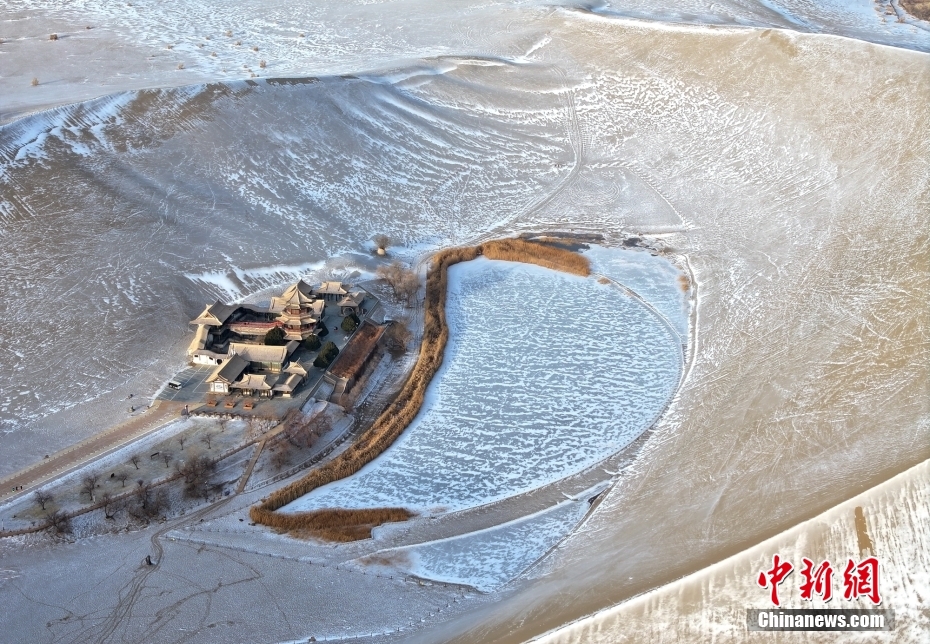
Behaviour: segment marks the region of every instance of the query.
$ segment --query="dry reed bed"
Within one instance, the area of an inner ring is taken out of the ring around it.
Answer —
[[[334,376],[350,379],[356,378],[363,369],[375,348],[376,343],[380,339],[383,329],[370,323],[366,320],[351,338],[347,347],[343,349],[331,371]]]
[[[926,0],[900,0],[900,5],[905,11],[913,16],[925,21],[930,21],[930,1]]]
[[[413,514],[401,508],[385,508],[369,510],[338,510],[326,509],[307,512],[283,514],[276,511],[319,487],[354,474],[386,450],[410,424],[421,408],[428,385],[441,366],[448,337],[445,310],[449,266],[483,256],[492,259],[528,263],[583,276],[590,275],[589,261],[581,255],[556,247],[519,239],[505,239],[488,242],[477,246],[442,250],[434,256],[427,274],[424,307],[424,332],[418,360],[397,396],[367,431],[349,448],[333,461],[280,489],[273,492],[259,504],[249,508],[252,521],[299,535],[307,535],[337,541],[355,540],[369,537],[371,528],[385,522],[407,520]]]

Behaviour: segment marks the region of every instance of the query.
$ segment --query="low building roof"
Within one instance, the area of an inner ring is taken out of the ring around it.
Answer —
[[[318,287],[314,289],[316,293],[326,295],[344,295],[348,292],[343,287],[342,281],[331,281],[329,282],[324,282]]]
[[[241,357],[249,362],[272,362],[283,363],[291,353],[295,351],[300,343],[296,341],[290,341],[286,345],[280,346],[239,343],[229,343],[229,354],[234,354]]]
[[[364,293],[360,291],[354,291],[349,293],[339,300],[340,301],[336,304],[341,307],[348,306],[352,306],[357,307],[361,305],[365,297]]]
[[[216,368],[206,380],[208,382],[220,381],[230,384],[237,380],[242,373],[249,365],[248,361],[237,355],[234,355]]]
[[[191,320],[190,324],[213,326],[221,326],[238,307],[238,305],[229,305],[217,301],[214,303],[206,306],[203,312],[196,318]]]
[[[302,379],[300,375],[293,373],[282,373],[273,388],[274,391],[278,391],[290,393],[294,391],[301,383]]]
[[[295,361],[288,364],[284,371],[286,373],[295,374],[304,377],[308,374],[307,370],[298,362]]]
[[[233,383],[229,387],[239,389],[263,391],[272,391],[272,383],[278,378],[275,376],[260,374],[247,374],[243,379]]]

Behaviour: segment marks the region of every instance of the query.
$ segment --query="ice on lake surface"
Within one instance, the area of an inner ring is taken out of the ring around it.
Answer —
[[[601,273],[631,289],[651,304],[669,323],[683,340],[688,337],[688,316],[689,310],[686,294],[677,286],[677,281],[683,274],[670,262],[649,252],[632,250],[618,250],[593,245],[584,255],[591,261],[593,271]]]
[[[483,592],[494,591],[524,572],[575,527],[589,509],[587,501],[566,501],[550,509],[488,529],[446,539],[375,553],[374,559],[392,561],[395,567],[420,577],[450,583],[467,585]]]
[[[664,408],[678,382],[681,365],[679,342],[647,307],[615,286],[530,265],[480,259],[450,268],[447,313],[450,335],[443,366],[429,387],[425,407],[392,448],[354,476],[321,488],[284,507],[285,512],[331,507],[355,508],[396,506],[431,512],[468,508],[522,493],[583,470],[622,448],[647,429]]]

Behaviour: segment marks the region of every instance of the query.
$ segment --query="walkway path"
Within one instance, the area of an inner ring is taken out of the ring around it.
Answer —
[[[35,464],[6,477],[0,479],[0,502],[4,502],[26,494],[51,480],[62,476],[83,466],[91,461],[116,450],[177,418],[184,405],[161,400],[156,400],[154,404],[145,412],[111,428],[52,455]],[[13,490],[21,486],[21,490]]]

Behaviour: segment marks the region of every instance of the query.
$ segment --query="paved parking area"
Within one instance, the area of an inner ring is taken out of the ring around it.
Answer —
[[[166,386],[157,397],[159,399],[184,403],[202,403],[208,393],[208,385],[205,381],[216,365],[193,365],[176,374],[172,379],[182,383],[182,387],[179,391]]]

